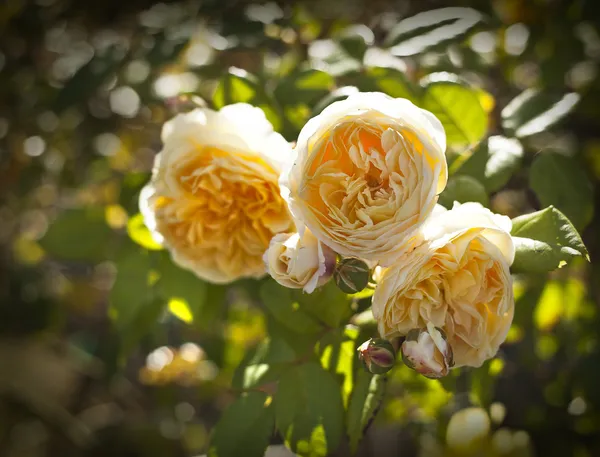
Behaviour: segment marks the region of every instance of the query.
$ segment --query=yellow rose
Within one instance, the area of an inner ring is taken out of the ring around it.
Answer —
[[[388,264],[397,259],[411,242],[411,236],[424,222],[435,206],[438,194],[444,189],[447,179],[447,166],[445,156],[445,135],[442,125],[434,115],[417,107],[406,99],[395,99],[381,93],[356,93],[327,107],[322,113],[308,121],[300,133],[295,150],[295,159],[284,172],[281,179],[282,195],[288,200],[292,213],[308,227],[316,237],[340,254]]]
[[[319,242],[309,230],[305,229],[302,234],[298,233],[290,233],[278,234],[272,239],[269,247],[263,257],[269,274],[280,284],[289,288],[303,288],[305,292],[312,293],[318,287],[324,284],[331,278],[336,262],[336,253],[326,246]]]
[[[478,366],[495,355],[500,345],[505,339],[513,318],[514,306],[512,283],[509,267],[513,263],[515,250],[510,234],[511,222],[508,217],[495,214],[477,203],[467,203],[462,205],[456,204],[452,210],[441,212],[429,220],[422,230],[423,244],[399,260],[395,265],[380,272],[379,279],[373,298],[373,314],[377,321],[381,337],[388,338],[406,336],[411,330],[424,328],[431,324],[443,330],[453,353],[455,366]]]
[[[163,149],[156,159],[151,181],[140,196],[140,207],[146,223],[156,239],[168,248],[175,263],[194,272],[199,277],[215,283],[227,283],[242,277],[261,277],[266,273],[262,257],[273,235],[291,230],[294,225],[285,202],[280,195],[278,180],[283,162],[291,153],[291,148],[281,135],[275,132],[261,110],[246,104],[235,104],[224,107],[218,112],[208,109],[197,109],[188,113],[178,115],[164,125],[162,133]]]

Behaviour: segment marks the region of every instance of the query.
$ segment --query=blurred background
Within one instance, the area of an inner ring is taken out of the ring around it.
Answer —
[[[552,273],[515,278],[516,317],[502,353],[479,370],[430,381],[403,367],[393,371],[379,412],[358,452],[362,456],[445,455],[444,436],[449,418],[459,405],[481,404],[491,416],[490,447],[483,455],[600,456],[600,210],[600,4],[595,0],[394,1],[372,0],[269,2],[214,0],[150,3],[140,1],[2,0],[0,14],[0,457],[133,456],[194,456],[206,453],[210,431],[233,396],[230,382],[246,352],[265,337],[265,320],[249,281],[227,287],[206,284],[171,264],[167,254],[152,243],[138,213],[137,198],[150,173],[154,157],[160,149],[160,127],[170,116],[198,105],[216,107],[242,100],[262,107],[276,129],[292,142],[305,121],[351,86],[406,97],[405,79],[416,80],[433,72],[453,71],[482,89],[478,100],[487,114],[489,134],[503,133],[502,110],[516,96],[533,87],[542,90],[531,103],[530,119],[542,105],[559,111],[575,97],[578,105],[549,131],[541,125],[523,139],[522,161],[510,170],[501,185],[484,189],[483,201],[494,210],[513,217],[554,203],[582,233],[593,263],[575,262]],[[426,10],[452,6],[473,7],[486,19],[450,44],[414,42],[394,44],[394,28],[402,19]],[[536,167],[535,159],[551,151],[566,160],[558,169]],[[535,189],[562,181],[565,189],[541,201]],[[469,158],[456,174],[466,176],[479,165]],[[464,160],[464,152],[450,151],[450,160]],[[536,182],[529,181],[535,167]]]

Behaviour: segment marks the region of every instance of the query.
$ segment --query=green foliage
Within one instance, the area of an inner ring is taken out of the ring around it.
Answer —
[[[144,222],[142,213],[138,213],[130,218],[127,224],[127,232],[132,241],[149,250],[160,250],[164,248],[153,239],[151,234]]]
[[[230,68],[227,73],[221,79],[214,93],[213,102],[216,108],[220,108],[226,105],[237,103],[248,103],[258,105],[265,99],[260,85],[256,78],[248,73],[244,70],[237,68]]]
[[[516,248],[516,255],[513,267],[516,271],[541,272],[553,270],[562,266],[574,257],[583,256],[589,261],[589,256],[578,232],[564,214],[552,206],[551,206],[543,210],[533,213],[524,215],[513,219],[512,235]]]
[[[575,227],[581,230],[589,223],[593,215],[594,205],[592,190],[592,186],[586,173],[576,161],[571,158],[555,153],[544,153],[538,155],[531,165],[530,176],[530,185],[543,207],[553,205],[568,217]]]
[[[275,400],[275,417],[277,427],[285,437],[292,450],[302,447],[304,442],[311,442],[311,439],[318,439],[323,452],[317,455],[324,455],[337,447],[342,439],[344,411],[339,385],[331,374],[323,369],[317,362],[308,362],[292,368],[284,374],[280,380]],[[318,427],[322,427],[324,436],[313,436],[314,432]]]
[[[153,438],[177,430],[189,455],[262,457],[269,444],[281,439],[301,457],[354,453],[375,415],[418,443],[444,433],[445,415],[466,398],[487,408],[501,401],[511,413],[497,427],[530,429],[542,456],[559,449],[540,440],[542,426],[569,432],[556,440],[583,437],[592,456],[600,402],[597,298],[600,270],[584,261],[597,256],[598,218],[594,216],[600,170],[597,59],[589,1],[567,8],[557,3],[550,12],[534,2],[500,2],[429,11],[420,2],[332,2],[244,4],[231,7],[218,0],[164,5],[99,27],[76,14],[65,16],[61,2],[22,2],[3,19],[8,46],[0,54],[2,89],[7,98],[0,122],[0,175],[2,227],[0,240],[8,265],[0,264],[0,286],[9,277],[2,299],[2,336],[42,331],[70,344],[102,367],[102,386],[87,373],[81,392],[65,380],[46,384],[63,386],[83,398],[88,390],[102,397],[131,387],[110,405],[137,404],[115,415],[128,423],[118,429],[130,432],[129,414],[143,425],[131,454],[149,456],[167,450],[152,448]],[[378,92],[407,99],[438,117],[446,133],[450,180],[438,199],[441,205],[474,201],[513,218],[515,319],[499,355],[476,369],[454,370],[442,381],[427,380],[399,362],[387,377],[365,373],[357,357],[357,346],[379,334],[371,309],[373,289],[360,290],[372,279],[366,265],[349,288],[339,275],[311,294],[285,288],[270,280],[245,279],[224,285],[210,284],[173,262],[169,252],[153,239],[138,209],[138,193],[149,178],[155,153],[161,149],[160,125],[172,116],[199,105],[217,109],[233,103],[249,103],[262,109],[274,128],[292,143],[308,120],[355,92]],[[176,374],[212,372],[193,388],[169,385],[151,365],[154,349],[167,358]],[[202,346],[202,361],[176,353],[185,342]],[[41,422],[59,430],[79,430],[79,423],[64,426],[41,414]],[[0,408],[2,428],[14,431],[4,407]],[[128,116],[115,107],[125,103],[138,108]],[[131,97],[119,101],[117,90],[126,87]],[[560,448],[561,455],[572,455],[572,449]],[[91,432],[99,443],[104,432]],[[45,409],[32,405],[27,414]],[[0,344],[0,365],[6,366]]]
[[[40,243],[47,253],[58,259],[81,261],[100,260],[105,258],[107,254],[107,247],[110,247],[112,239],[112,231],[107,225],[104,218],[104,212],[99,209],[75,209],[62,212],[51,225]]]
[[[556,123],[566,116],[575,106],[579,100],[579,95],[575,93],[561,94],[554,94],[533,89],[527,89],[508,103],[502,111],[502,119],[503,127],[509,132],[518,137],[524,137],[539,133]]]
[[[302,309],[300,307],[297,301],[293,300],[291,291],[273,282],[267,282],[261,288],[260,292],[262,301],[268,310],[279,324],[290,329],[291,331],[302,334],[314,334],[323,329],[321,324]]]
[[[330,74],[314,69],[309,69],[294,72],[281,79],[274,91],[275,98],[283,105],[296,105],[302,103],[311,106],[318,100],[329,94],[330,90],[334,87],[335,80]]]
[[[488,123],[487,116],[481,105],[477,92],[459,79],[456,75],[445,73],[435,73],[428,76],[422,80],[421,84],[424,88],[424,92],[420,106],[436,115],[444,127],[448,145],[453,146],[468,147],[476,144],[483,139],[486,132]]]
[[[439,203],[447,208],[451,208],[454,202],[456,201],[463,203],[471,201],[478,202],[487,207],[488,201],[488,196],[484,185],[476,179],[467,175],[458,175],[450,178],[446,188],[442,193],[438,201]]]
[[[358,370],[355,377],[354,386],[350,399],[346,423],[352,452],[356,452],[359,441],[367,425],[373,418],[383,399],[384,387],[384,375],[374,375],[362,370]]]
[[[458,158],[451,168],[457,168],[456,173],[471,176],[477,179],[482,179],[482,182],[488,192],[494,192],[502,188],[519,168],[523,155],[523,146],[517,139],[500,136],[490,136],[486,142],[482,142],[471,155],[464,160]]]
[[[405,56],[412,55],[422,52],[431,47],[456,38],[465,33],[483,19],[482,15],[473,9],[452,7],[438,9],[421,13],[398,22],[390,31],[385,43],[392,46],[391,51],[394,55]]]
[[[264,392],[248,392],[239,397],[223,414],[214,432],[209,453],[210,457],[236,457],[242,455],[250,457],[262,457],[269,443],[269,439],[273,431],[274,421],[273,408],[266,405],[268,397]]]

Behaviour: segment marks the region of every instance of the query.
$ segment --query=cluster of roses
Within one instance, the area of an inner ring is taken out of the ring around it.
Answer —
[[[334,103],[305,124],[294,148],[275,131],[260,109],[246,104],[229,105],[218,111],[199,109],[177,116],[163,126],[162,139],[164,147],[156,160],[151,181],[141,194],[140,205],[148,228],[170,251],[174,262],[213,283],[227,283],[242,277],[261,277],[267,272],[281,285],[310,293],[330,279],[339,256],[362,259],[375,271],[376,286],[371,306],[381,337],[390,340],[408,336],[402,347],[404,358],[416,369],[427,376],[442,376],[453,366],[479,366],[494,355],[505,338],[513,318],[514,304],[510,266],[515,254],[509,217],[495,214],[477,203],[456,204],[450,211],[435,203],[447,184],[446,142],[444,128],[435,116],[404,99],[395,99],[381,93],[358,93]]]

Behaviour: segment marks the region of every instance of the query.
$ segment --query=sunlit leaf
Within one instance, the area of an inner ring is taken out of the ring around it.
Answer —
[[[545,287],[534,311],[534,322],[537,328],[541,330],[549,330],[559,321],[565,310],[565,306],[561,282],[555,280],[553,281],[548,281]]]
[[[358,444],[363,434],[365,428],[372,419],[382,400],[385,386],[384,381],[384,376],[367,373],[365,370],[360,369],[356,371],[354,384],[348,408],[346,423],[347,431],[350,441],[350,446],[353,453],[357,450]]]
[[[297,357],[293,348],[284,340],[270,336],[267,340],[261,342],[252,350],[248,352],[244,359],[236,369],[232,382],[233,388],[245,389],[252,388],[268,382],[278,380],[281,375]]]
[[[261,90],[255,77],[243,70],[238,68],[232,67],[221,79],[213,96],[214,105],[218,108],[235,103],[248,103],[260,97]]]
[[[373,44],[374,39],[374,35],[371,29],[365,25],[359,24],[345,28],[340,34],[339,42],[341,47],[345,50],[347,54],[361,62],[369,46]]]
[[[171,298],[168,303],[168,308],[171,314],[172,314],[180,320],[188,324],[193,322],[194,317],[190,309],[188,304],[185,300],[178,298]]]
[[[482,182],[488,192],[495,192],[504,186],[518,168],[521,162],[523,154],[523,148],[520,142],[516,139],[497,135],[489,137],[487,141],[481,143],[473,153],[465,160],[461,163],[461,158],[457,159],[452,165],[451,169],[456,168],[458,174],[471,176],[477,179],[482,179]]]
[[[325,71],[335,77],[341,76],[349,72],[358,71],[361,66],[360,62],[349,54],[340,43],[332,39],[320,39],[312,42],[309,47],[308,52],[311,59],[311,66]]]
[[[553,205],[565,214],[578,230],[584,228],[590,221],[593,215],[594,209],[593,187],[585,171],[574,158],[570,158],[556,153],[542,153],[537,156],[531,165],[530,174],[530,185],[543,207]]]
[[[175,316],[188,323],[195,322],[203,317],[203,309],[207,301],[208,284],[189,271],[181,268],[174,264],[166,252],[160,253],[160,262],[157,266],[159,270],[160,277],[158,282],[157,287],[161,294],[169,304],[169,309]]]
[[[516,256],[512,269],[529,272],[542,272],[556,269],[563,263],[568,261],[575,257],[582,256],[589,260],[589,256],[579,234],[565,215],[555,208],[551,206],[542,210],[514,218],[513,223],[512,234],[516,249]]]
[[[249,392],[244,394],[239,398],[224,412],[215,429],[208,455],[212,457],[238,457],[242,455],[250,457],[263,457],[267,448],[274,426],[273,408],[267,404],[267,394],[260,392]]]
[[[323,368],[338,375],[343,379],[342,388],[342,394],[344,405],[346,408],[353,384],[353,364],[356,357],[356,348],[357,344],[355,340],[356,336],[353,331],[347,332],[343,328],[336,332],[328,334],[329,338],[324,338],[320,340],[320,351],[321,356],[320,360]]]
[[[460,37],[484,19],[478,11],[469,8],[449,7],[424,12],[402,20],[393,27],[386,38],[386,45],[392,46],[391,51],[394,55],[405,56],[419,54],[428,48],[453,39]]]
[[[359,72],[349,74],[346,77],[350,83],[354,85],[362,92],[383,92],[392,97],[397,98],[406,98],[416,103],[419,100],[420,88],[410,81],[405,73],[399,69],[382,67],[367,67]]]
[[[566,116],[575,106],[581,97],[576,93],[559,94],[533,89],[527,89],[506,105],[501,114],[502,118],[502,124],[504,128],[518,137],[524,137],[541,132],[553,125]]]
[[[285,436],[291,448],[295,451],[301,441],[309,441],[314,430],[319,427],[324,428],[324,445],[329,453],[337,449],[343,434],[343,427],[344,411],[340,387],[331,374],[326,371],[316,362],[309,362],[294,367],[284,374],[280,381],[275,400],[275,413],[277,429]]]
[[[456,76],[448,73],[435,73],[428,76],[422,80],[421,84],[424,88],[424,92],[420,106],[436,115],[444,127],[447,138],[448,146],[464,147],[473,146],[483,139],[486,133],[488,125],[488,115],[481,106],[477,92]]]
[[[312,107],[321,98],[328,94],[334,85],[334,79],[330,74],[314,69],[308,69],[294,72],[282,79],[278,84],[274,92],[275,98],[281,103],[285,105],[302,103]]]
[[[127,226],[127,233],[132,240],[144,248],[151,250],[162,250],[163,246],[154,240],[151,233],[145,225],[143,215],[139,213],[129,219]]]

